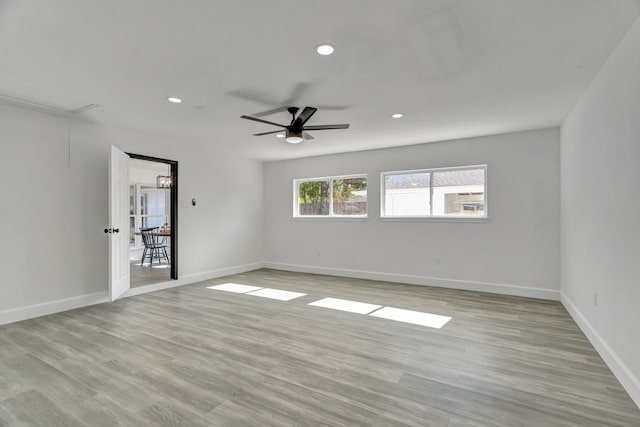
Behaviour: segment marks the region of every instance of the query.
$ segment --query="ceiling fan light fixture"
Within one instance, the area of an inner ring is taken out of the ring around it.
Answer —
[[[301,133],[297,133],[289,131],[288,131],[285,139],[288,143],[295,144],[297,144],[303,141],[303,138]]]
[[[395,119],[401,118],[405,115],[402,113],[395,113],[390,116]]]
[[[170,102],[175,103],[182,103],[182,99],[177,97],[169,97],[166,99]]]
[[[324,56],[331,55],[334,51],[335,50],[333,45],[327,43],[323,43],[316,46],[316,52],[319,54]]]
[[[284,133],[278,133],[274,135],[276,136],[274,137],[279,138],[283,138],[285,137]]]

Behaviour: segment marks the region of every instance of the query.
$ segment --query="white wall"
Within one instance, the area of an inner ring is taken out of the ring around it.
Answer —
[[[151,184],[156,185],[157,175],[162,175],[166,176],[170,175],[170,166],[167,164],[134,159],[130,159],[129,164],[129,179],[130,183]]]
[[[583,95],[561,128],[561,252],[562,260],[561,288],[565,305],[639,406],[640,403],[640,131],[640,21],[637,21],[606,63],[600,73]],[[597,307],[593,301],[593,295],[598,292]]]
[[[285,269],[466,288],[559,299],[559,129],[542,130],[386,149],[265,163],[265,257],[268,266]],[[488,222],[399,221],[380,219],[380,172],[423,168],[475,165],[488,164]],[[315,219],[292,219],[293,180],[298,178],[368,173],[369,218],[365,220]]]
[[[39,314],[48,307],[68,307],[99,300],[108,291],[108,240],[102,229],[108,226],[108,151],[111,144],[130,152],[175,160],[179,161],[179,277],[211,275],[215,271],[251,264],[262,261],[262,163],[216,152],[212,149],[190,147],[189,141],[169,141],[151,136],[68,119],[37,111],[0,104],[0,147],[2,155],[0,182],[2,244],[0,248],[0,323],[22,318],[25,313]],[[71,153],[69,158],[67,131],[71,126]],[[191,207],[190,200],[196,197],[197,207]]]

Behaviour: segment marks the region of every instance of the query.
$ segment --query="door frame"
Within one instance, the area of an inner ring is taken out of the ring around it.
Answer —
[[[178,198],[178,161],[170,160],[127,152],[127,154],[130,158],[154,162],[168,164],[170,167],[171,185],[170,190],[170,219],[171,237],[170,241],[171,257],[171,269],[170,273],[171,279],[176,280],[178,279]]]

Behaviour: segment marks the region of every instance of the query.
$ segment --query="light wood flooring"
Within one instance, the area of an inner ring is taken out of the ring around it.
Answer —
[[[266,270],[260,270],[34,319],[0,327],[0,426],[498,426],[640,426],[640,412],[559,302],[453,290]],[[307,305],[326,296],[451,316],[452,320],[440,330]],[[207,289],[210,285],[229,282],[302,292],[308,295],[286,302]]]
[[[151,268],[147,259],[146,263],[142,267],[140,264],[140,259],[135,260],[130,260],[130,287],[133,288],[151,284],[165,282],[171,280],[169,265],[166,262],[157,264],[155,262]]]

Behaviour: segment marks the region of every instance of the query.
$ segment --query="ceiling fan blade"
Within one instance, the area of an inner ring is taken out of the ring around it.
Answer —
[[[311,83],[305,82],[298,82],[293,88],[291,92],[289,97],[282,103],[284,104],[295,105],[305,92],[311,87]]]
[[[347,110],[353,107],[345,105],[318,105],[315,107],[321,110],[325,110],[340,111]]]
[[[306,140],[311,140],[315,139],[312,135],[306,132],[303,132],[303,138]]]
[[[306,126],[302,129],[305,130],[321,130],[340,129],[347,129],[351,126],[348,124],[332,124],[330,125],[316,125]]]
[[[297,117],[292,125],[293,128],[297,127],[299,128],[303,126],[311,117],[317,110],[317,108],[306,106],[302,112]]]
[[[279,133],[284,132],[281,130],[275,130],[277,131],[265,132],[261,133],[253,134],[253,136],[261,136],[266,135]]]
[[[287,128],[287,126],[273,122],[268,121],[261,119],[249,116],[243,115],[241,118],[258,122],[272,125],[284,128]]]
[[[261,104],[269,106],[274,106],[280,104],[279,102],[270,95],[264,92],[245,88],[238,89],[228,92],[229,95],[242,99]]]
[[[274,114],[281,112],[287,111],[288,107],[289,106],[281,106],[283,107],[279,107],[259,112],[260,113],[254,113],[253,116],[256,117],[261,117]]]

